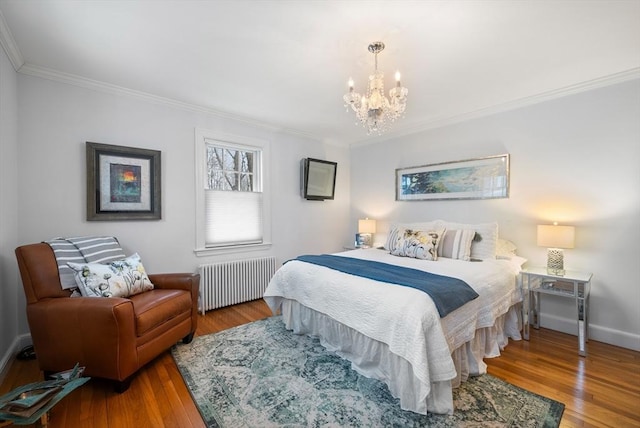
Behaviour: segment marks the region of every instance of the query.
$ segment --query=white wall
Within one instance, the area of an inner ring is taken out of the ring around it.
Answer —
[[[25,323],[19,323],[19,318],[20,308],[24,306],[24,297],[16,286],[17,278],[17,270],[15,263],[14,249],[17,241],[17,226],[18,222],[17,207],[18,198],[17,183],[19,179],[17,164],[17,152],[18,148],[17,133],[17,83],[16,74],[4,50],[0,48],[0,374],[9,357],[5,350],[19,348],[18,332],[24,330],[19,327]]]
[[[18,74],[18,135],[20,135],[17,160],[14,154],[4,162],[12,166],[14,174],[3,173],[0,190],[12,190],[11,205],[19,214],[17,229],[12,239],[15,244],[39,242],[57,236],[103,234],[116,235],[127,253],[138,251],[149,273],[188,271],[195,272],[199,263],[275,255],[280,263],[301,253],[333,252],[341,249],[348,231],[350,193],[349,150],[203,112],[181,108],[128,95],[120,95],[107,90],[101,92],[28,75]],[[271,141],[272,248],[265,251],[198,258],[195,254],[194,128],[209,129],[224,133]],[[162,220],[137,222],[86,222],[85,195],[86,193],[85,141],[160,150],[162,152]],[[304,156],[338,161],[336,200],[312,203],[299,197],[299,163]],[[24,304],[18,305],[19,335],[29,332],[25,321]],[[22,294],[21,284],[15,276],[6,285],[12,295]],[[14,243],[2,260],[10,269],[15,269]],[[19,176],[10,184],[4,182],[4,175]],[[1,356],[7,349],[6,343],[0,343]],[[16,230],[16,223],[7,227]]]
[[[640,80],[628,82],[573,95],[508,112],[352,149],[351,186],[352,204],[351,225],[364,216],[378,219],[383,230],[376,238],[383,241],[388,221],[413,221],[439,218],[468,222],[499,221],[500,235],[517,243],[519,254],[529,259],[529,264],[545,266],[547,250],[536,246],[536,225],[555,221],[576,226],[576,248],[565,252],[565,268],[593,272],[590,331],[592,339],[640,350],[640,288],[637,283],[640,276]],[[395,169],[406,167],[494,155],[511,154],[511,190],[509,199],[457,201],[396,202],[394,190]],[[542,305],[542,326],[576,334],[575,305],[568,299],[544,295]]]

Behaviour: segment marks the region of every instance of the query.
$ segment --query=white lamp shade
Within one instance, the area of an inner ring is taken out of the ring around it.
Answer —
[[[376,221],[372,219],[359,219],[358,222],[358,233],[372,233],[370,234],[376,233]]]
[[[575,227],[571,226],[547,225],[537,225],[537,245],[540,246],[550,248],[574,248],[575,242]]]

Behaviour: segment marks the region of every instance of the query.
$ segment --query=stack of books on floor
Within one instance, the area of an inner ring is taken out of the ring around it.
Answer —
[[[0,412],[21,417],[28,418],[34,415],[39,410],[52,400],[54,396],[62,390],[62,386],[42,386],[44,387],[39,387],[19,393],[8,401],[3,404],[0,408]]]
[[[27,420],[39,416],[50,408],[53,404],[54,399],[58,400],[70,392],[78,386],[86,382],[89,379],[80,377],[85,369],[76,365],[73,369],[51,375],[52,379],[46,381],[34,383],[17,388],[0,398],[0,419],[19,421],[22,419]]]

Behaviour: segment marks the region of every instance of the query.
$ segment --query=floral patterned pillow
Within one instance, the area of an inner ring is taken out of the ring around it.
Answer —
[[[424,231],[408,229],[399,232],[396,236],[395,245],[390,245],[394,248],[390,253],[395,256],[410,257],[419,259],[436,261],[438,256],[437,251],[438,243],[440,238],[443,234],[444,230],[438,230]]]
[[[137,253],[122,260],[114,261],[107,264],[93,263],[68,263],[68,266],[75,271],[75,279],[82,296],[87,297],[127,297],[153,289],[154,286],[147,275],[138,254]]]

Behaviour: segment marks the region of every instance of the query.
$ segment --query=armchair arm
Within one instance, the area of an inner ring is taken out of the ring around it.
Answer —
[[[77,362],[87,367],[86,375],[120,380],[124,380],[138,368],[136,348],[136,339],[133,304],[130,300],[122,298],[99,298],[79,297],[77,298],[56,298],[46,299],[27,305],[27,313],[35,349],[41,369],[45,371],[58,371],[72,368]],[[75,360],[81,355],[81,361]]]
[[[192,304],[192,316],[191,314],[192,326],[191,333],[193,334],[196,330],[197,325],[198,303],[200,276],[199,274],[189,273],[165,273],[163,274],[152,274],[148,275],[155,288],[164,289],[182,289],[190,292]]]
[[[196,290],[196,297],[199,287],[200,275],[191,273],[165,273],[161,274],[148,274],[149,278],[156,288],[165,289],[180,289],[189,291]]]

